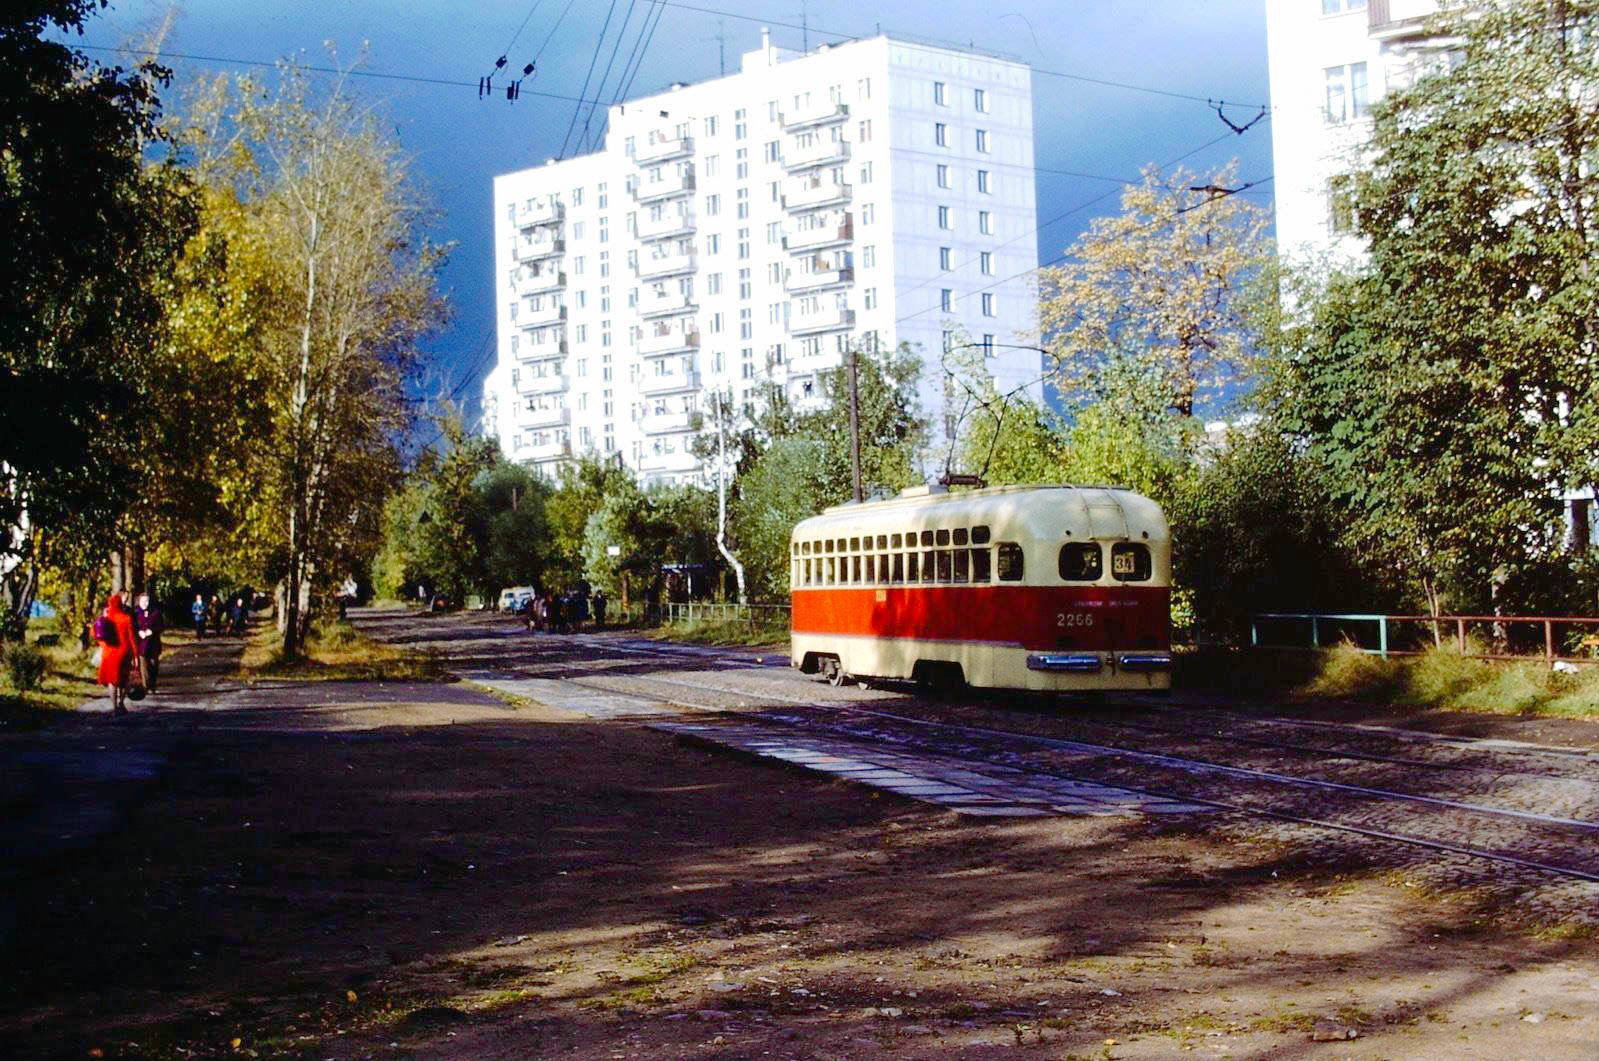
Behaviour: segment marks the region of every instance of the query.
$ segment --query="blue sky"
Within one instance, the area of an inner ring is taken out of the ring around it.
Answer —
[[[1232,136],[1204,100],[1229,100],[1228,116],[1243,124],[1267,98],[1264,0],[1195,4],[1188,0],[957,0],[915,4],[897,0],[668,0],[627,95],[634,96],[718,75],[720,33],[731,70],[740,52],[756,47],[762,23],[770,25],[776,44],[799,49],[807,24],[810,44],[885,31],[1002,52],[1033,65],[1040,261],[1059,257],[1094,216],[1116,211],[1118,182],[1098,178],[1133,179],[1147,162],[1165,163],[1225,135],[1185,161],[1190,168],[1209,169],[1237,157],[1243,180],[1258,180],[1271,174],[1270,122]],[[372,77],[355,79],[354,90],[384,106],[441,216],[434,237],[455,245],[442,279],[454,312],[449,326],[428,341],[432,370],[423,385],[429,393],[454,392],[475,403],[493,320],[491,178],[557,155],[572,117],[578,97],[609,10],[612,18],[593,78],[603,71],[624,16],[632,9],[623,50],[603,94],[608,101],[651,0],[437,0],[186,0],[165,48],[209,60],[172,59],[175,95],[197,73],[247,69],[214,59],[273,61],[285,55],[326,66],[330,41],[346,62],[366,47],[365,71],[463,83],[440,84]],[[172,5],[156,0],[114,0],[111,10],[90,22],[82,43],[113,48],[136,37]],[[506,70],[518,70],[542,48],[536,73],[517,102],[479,98],[475,86],[515,36]],[[1047,74],[1043,70],[1160,90],[1140,91]],[[1270,184],[1247,194],[1269,208]]]

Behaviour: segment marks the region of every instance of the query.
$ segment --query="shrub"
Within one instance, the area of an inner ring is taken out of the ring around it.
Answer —
[[[1404,697],[1407,701],[1424,706],[1441,706],[1451,704],[1472,689],[1493,682],[1496,668],[1490,661],[1466,658],[1454,644],[1445,644],[1427,649],[1410,663],[1406,671]],[[1468,651],[1481,654],[1482,646],[1468,642]]]
[[[4,646],[4,665],[11,687],[18,692],[26,692],[39,687],[43,680],[46,670],[46,658],[37,646],[24,643],[11,643]]]
[[[1303,690],[1312,695],[1343,699],[1389,700],[1398,690],[1403,676],[1403,665],[1393,659],[1385,660],[1346,642],[1325,653],[1320,671]]]

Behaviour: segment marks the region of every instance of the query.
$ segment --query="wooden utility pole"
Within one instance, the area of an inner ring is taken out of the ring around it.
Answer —
[[[849,353],[850,426],[853,491],[854,500],[858,503],[863,502],[864,498],[861,473],[858,397],[858,352],[852,343]]]

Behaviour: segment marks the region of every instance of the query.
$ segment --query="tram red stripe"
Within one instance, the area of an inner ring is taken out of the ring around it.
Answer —
[[[796,633],[1020,644],[1030,650],[1101,650],[1139,648],[1168,649],[1170,645],[1170,591],[1165,587],[1052,587],[995,585],[941,586],[918,587],[797,589],[792,594],[792,626]]]

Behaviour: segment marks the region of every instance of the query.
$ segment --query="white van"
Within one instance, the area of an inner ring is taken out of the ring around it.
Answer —
[[[502,590],[498,603],[498,611],[515,613],[524,608],[534,595],[535,591],[533,587],[524,586],[522,587],[513,587]]]

